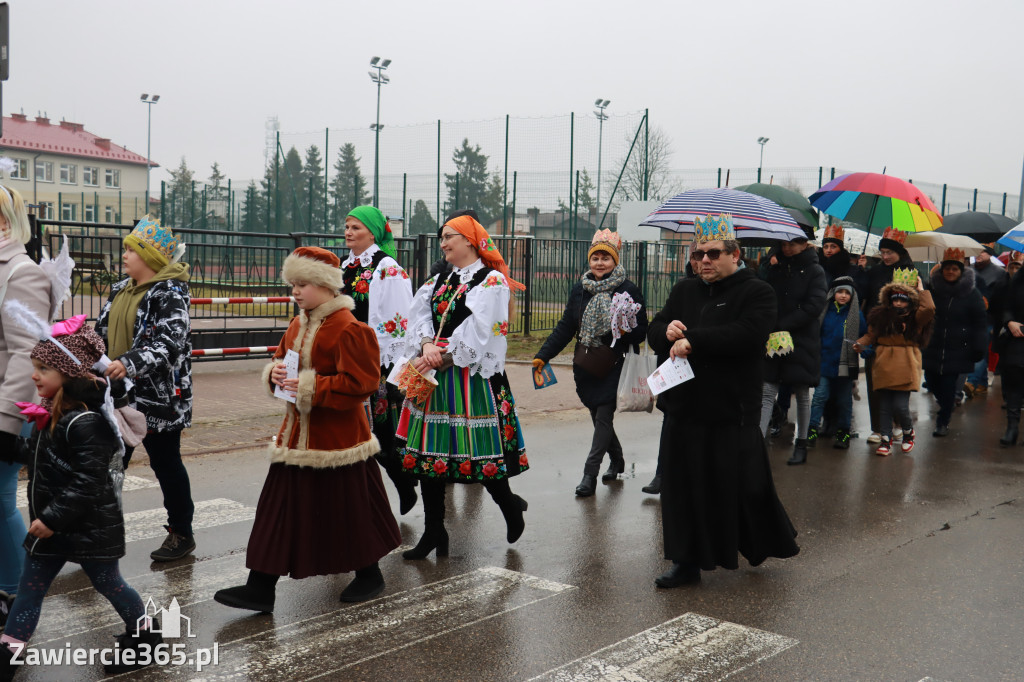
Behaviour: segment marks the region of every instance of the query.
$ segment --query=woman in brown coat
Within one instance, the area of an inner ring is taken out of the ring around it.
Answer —
[[[920,389],[922,374],[922,348],[926,346],[932,329],[935,308],[930,291],[924,290],[920,278],[913,276],[914,286],[895,281],[883,287],[880,291],[878,305],[872,308],[868,316],[868,332],[853,345],[857,352],[868,346],[874,346],[875,353],[872,369],[873,388],[879,393],[881,438],[876,454],[887,457],[891,451],[893,419],[897,417],[903,430],[902,451],[908,454],[914,447],[913,419],[909,409],[909,393]]]

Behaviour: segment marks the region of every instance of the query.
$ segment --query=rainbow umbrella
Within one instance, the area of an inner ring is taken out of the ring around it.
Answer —
[[[938,210],[930,199],[912,184],[896,177],[878,173],[849,173],[836,178],[822,187],[810,196],[811,205],[823,212],[845,221],[853,222],[867,227],[869,232],[873,229],[881,230],[891,226],[905,232],[931,231],[941,226],[943,222]]]

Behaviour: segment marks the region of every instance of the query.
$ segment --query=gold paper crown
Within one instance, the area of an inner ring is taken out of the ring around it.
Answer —
[[[952,247],[944,250],[942,261],[957,261],[961,263],[965,263],[965,252],[961,249]]]
[[[891,240],[903,245],[906,239],[907,233],[899,230],[893,227],[889,227],[883,232],[882,239],[886,239]]]
[[[718,240],[727,241],[736,239],[735,232],[733,226],[733,220],[731,215],[723,213],[716,217],[710,214],[703,219],[695,217],[693,222],[695,230],[693,243],[703,243]]]
[[[918,271],[913,268],[896,268],[893,273],[892,283],[897,284],[902,284],[911,287],[916,287],[918,282]]]
[[[844,241],[844,237],[845,235],[843,226],[840,224],[834,224],[826,226],[823,239],[834,239],[840,241]]]

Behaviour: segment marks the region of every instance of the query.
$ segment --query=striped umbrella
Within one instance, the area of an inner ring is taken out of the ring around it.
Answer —
[[[641,225],[656,227],[682,233],[692,234],[694,230],[694,219],[724,213],[732,215],[735,232],[738,239],[753,238],[785,241],[808,237],[792,217],[779,205],[768,199],[751,194],[730,189],[701,189],[686,191],[675,196],[665,202],[643,220]]]
[[[996,243],[1016,251],[1024,251],[1024,222],[1011,229],[998,239]]]
[[[875,229],[880,230],[891,226],[905,232],[929,231],[938,228],[944,222],[938,210],[930,199],[912,184],[896,177],[878,173],[849,173],[836,178],[822,187],[810,196],[811,205],[823,212],[843,220],[866,226],[869,232]]]

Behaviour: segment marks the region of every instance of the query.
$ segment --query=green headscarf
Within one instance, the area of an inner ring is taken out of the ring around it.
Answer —
[[[385,216],[378,208],[368,205],[353,208],[348,215],[355,218],[364,224],[374,236],[376,245],[387,255],[397,260],[397,252],[392,232]]]

